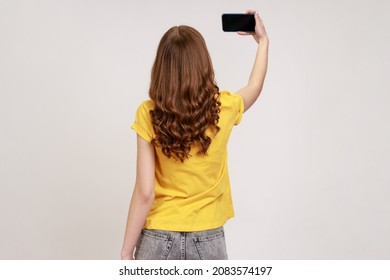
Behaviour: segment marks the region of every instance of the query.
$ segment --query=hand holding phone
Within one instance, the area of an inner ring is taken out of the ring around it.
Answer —
[[[257,43],[260,43],[260,41],[264,41],[268,42],[268,36],[266,31],[262,20],[257,12],[253,10],[247,10],[244,14],[244,15],[248,15],[249,14],[254,16],[255,24],[254,30],[252,31],[238,31],[237,33],[240,35],[252,35],[254,39],[255,39]]]

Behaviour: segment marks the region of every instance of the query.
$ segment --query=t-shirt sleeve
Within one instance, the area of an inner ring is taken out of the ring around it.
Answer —
[[[150,110],[153,110],[152,109],[149,105],[149,101],[144,101],[146,102],[141,103],[136,112],[135,120],[133,124],[131,126],[132,129],[136,131],[138,135],[139,135],[146,141],[150,143],[154,137],[153,127],[151,121]]]
[[[238,94],[232,94],[232,95],[234,102],[235,109],[237,113],[234,125],[238,125],[241,121],[244,111],[244,102],[242,96]]]
[[[242,96],[238,94],[236,94],[226,90],[224,90],[220,92],[221,101],[223,106],[228,113],[230,118],[233,125],[238,125],[241,121],[244,111],[244,102]]]

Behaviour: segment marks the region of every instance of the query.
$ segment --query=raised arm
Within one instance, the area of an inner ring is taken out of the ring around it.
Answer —
[[[260,95],[262,90],[267,70],[268,58],[268,52],[269,40],[265,28],[261,19],[257,11],[249,10],[245,13],[251,13],[255,14],[256,25],[255,28],[255,32],[238,32],[238,34],[243,35],[252,35],[258,44],[258,47],[255,60],[250,76],[248,84],[237,92],[239,94],[243,97],[244,103],[244,111],[248,110],[254,103]]]

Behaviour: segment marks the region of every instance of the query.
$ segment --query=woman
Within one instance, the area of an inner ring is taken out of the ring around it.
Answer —
[[[149,95],[151,99],[142,103],[138,108],[135,121],[132,127],[137,133],[137,165],[136,180],[133,195],[131,200],[121,258],[128,259],[227,259],[223,226],[229,218],[234,217],[227,165],[227,145],[232,128],[240,122],[243,112],[249,109],[261,93],[267,69],[268,51],[268,38],[260,16],[252,9],[245,13],[254,13],[256,22],[255,32],[239,32],[240,35],[252,35],[258,44],[257,54],[248,84],[235,94],[225,91],[220,91],[214,80],[214,73],[210,57],[204,40],[199,32],[189,26],[176,26],[168,30],[161,39],[152,71]]]

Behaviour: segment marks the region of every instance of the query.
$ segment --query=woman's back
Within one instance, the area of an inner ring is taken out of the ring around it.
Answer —
[[[215,134],[210,130],[206,130],[206,135],[212,139],[207,151],[207,155],[199,153],[200,149],[199,144],[192,145],[189,158],[183,162],[172,157],[168,158],[162,151],[161,147],[156,147],[155,174],[155,200],[145,223],[145,228],[169,230],[174,231],[200,231],[221,226],[234,215],[230,187],[227,163],[227,144],[232,128],[240,122],[244,108],[243,100],[240,95],[230,93],[223,90],[218,97],[221,103],[218,123],[220,130]],[[150,118],[150,111],[154,109],[154,103],[151,99],[142,103],[138,108],[135,122],[132,127],[145,141],[151,142],[155,135]]]

